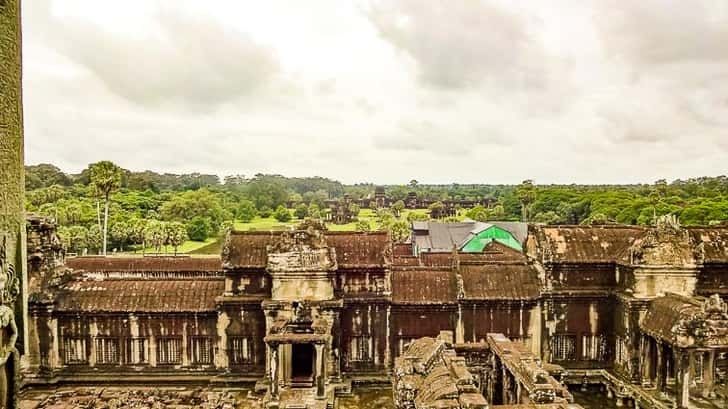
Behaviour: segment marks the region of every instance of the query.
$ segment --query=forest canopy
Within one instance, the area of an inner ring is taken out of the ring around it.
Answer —
[[[225,176],[222,180],[217,176],[197,173],[183,174],[158,173],[150,171],[136,172],[122,169],[118,186],[109,195],[109,245],[121,249],[130,244],[152,249],[164,245],[176,245],[188,238],[195,240],[217,237],[236,222],[248,223],[257,216],[272,217],[280,221],[306,217],[322,217],[328,202],[346,197],[355,200],[374,197],[374,184],[345,185],[337,181],[320,177],[288,177],[266,174]],[[517,185],[467,184],[428,185],[413,181],[406,185],[383,186],[392,204],[391,213],[399,218],[403,201],[412,196],[437,201],[433,206],[441,206],[443,202],[490,199],[491,206],[458,210],[458,216],[480,220],[520,220],[550,224],[593,224],[614,223],[648,225],[659,215],[676,214],[683,225],[710,225],[728,222],[728,177],[718,176],[671,181],[659,180],[652,184],[618,185],[540,185],[530,180]],[[26,207],[28,211],[51,217],[57,221],[67,245],[71,251],[97,250],[102,242],[102,219],[104,200],[92,184],[91,166],[78,174],[68,174],[52,164],[26,165]],[[410,220],[427,218],[426,214],[408,214]],[[361,229],[370,228],[361,222]]]

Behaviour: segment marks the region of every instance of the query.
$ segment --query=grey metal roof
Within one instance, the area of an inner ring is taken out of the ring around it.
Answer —
[[[494,225],[503,229],[513,234],[514,238],[520,242],[523,246],[525,244],[528,234],[528,224],[523,222],[497,221],[491,221],[490,224]]]
[[[494,225],[508,231],[522,244],[524,244],[528,233],[527,224],[519,222],[490,222],[486,223],[469,220],[461,222],[450,222],[448,223],[433,221],[412,222],[412,228],[416,231],[414,235],[414,241],[416,245],[421,251],[442,252],[450,252],[455,247],[460,248],[464,245],[473,237],[479,233]]]

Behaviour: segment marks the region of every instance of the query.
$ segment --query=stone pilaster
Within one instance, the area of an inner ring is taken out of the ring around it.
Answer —
[[[23,125],[22,101],[21,34],[20,0],[2,0],[0,4],[0,237],[1,285],[0,328],[2,335],[0,346],[0,407],[15,408],[19,378],[17,374],[20,353],[27,351],[27,339],[25,320],[27,313],[27,278],[24,209]],[[15,348],[17,340],[21,351]]]

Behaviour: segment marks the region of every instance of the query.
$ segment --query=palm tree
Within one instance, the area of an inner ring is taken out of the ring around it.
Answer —
[[[532,180],[524,180],[516,189],[516,193],[521,203],[522,207],[522,221],[527,222],[529,218],[530,214],[529,213],[531,204],[535,201],[536,197],[536,191]]]
[[[109,161],[102,161],[90,165],[90,183],[95,189],[98,195],[104,197],[105,203],[103,228],[102,237],[103,235],[102,254],[106,256],[107,244],[108,222],[109,205],[111,193],[120,187],[122,174],[121,168]]]

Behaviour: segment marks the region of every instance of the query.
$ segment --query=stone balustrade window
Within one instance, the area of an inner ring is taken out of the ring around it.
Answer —
[[[136,337],[138,338],[130,338],[126,339],[125,346],[124,357],[125,355],[125,362],[128,364],[144,364],[148,363],[148,338]]]
[[[582,336],[582,343],[581,356],[582,360],[604,361],[606,358],[606,353],[607,341],[605,335],[597,335],[587,334]]]
[[[558,334],[560,335],[554,335],[551,340],[552,358],[553,361],[568,361],[576,359],[576,336],[574,335]]]
[[[63,342],[63,351],[64,363],[68,365],[83,364],[88,364],[86,338],[76,337],[64,337]]]
[[[202,365],[207,365],[212,363],[212,348],[213,350],[212,339],[209,337],[192,337],[190,340],[190,348],[191,360],[193,364]]]
[[[230,359],[232,365],[243,365],[252,363],[252,339],[247,337],[228,337],[228,347]]]
[[[618,364],[623,365],[627,363],[629,359],[627,342],[626,338],[622,337],[617,337],[615,345],[615,359]]]
[[[96,359],[96,363],[104,365],[115,364],[120,364],[119,341],[117,338],[103,337],[98,337],[95,339]]]
[[[703,383],[704,367],[704,354],[700,352],[695,352],[693,359],[693,379],[698,383]]]
[[[373,360],[373,341],[371,336],[356,336],[351,338],[350,345],[350,361],[355,362],[369,362]]]
[[[169,337],[167,338],[159,338],[157,341],[157,363],[163,365],[177,364],[181,363],[181,356],[182,338],[175,338]]]

